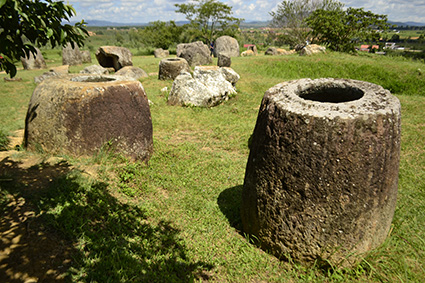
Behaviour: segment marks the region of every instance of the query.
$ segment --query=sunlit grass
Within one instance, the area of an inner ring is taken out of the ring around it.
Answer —
[[[124,158],[109,153],[106,148],[90,158],[64,157],[73,167],[54,179],[41,192],[29,194],[24,183],[18,180],[12,188],[0,183],[2,195],[19,194],[37,207],[37,211],[47,227],[56,231],[74,246],[74,260],[67,273],[73,281],[122,282],[188,282],[192,281],[247,282],[425,282],[425,233],[423,227],[425,218],[425,178],[425,124],[423,114],[425,107],[425,77],[417,70],[425,67],[422,63],[406,60],[368,55],[356,56],[334,53],[310,57],[289,56],[275,57],[261,56],[246,58],[232,58],[232,68],[242,76],[237,85],[238,95],[218,106],[210,109],[171,106],[167,104],[167,93],[161,92],[164,87],[171,88],[172,81],[158,81],[157,76],[159,59],[148,56],[133,56],[133,64],[152,75],[141,80],[150,101],[154,135],[154,153],[148,165],[130,162]],[[319,267],[307,268],[292,262],[281,261],[251,244],[242,231],[239,213],[242,187],[248,153],[248,140],[254,127],[260,103],[265,91],[279,82],[306,77],[313,78],[327,77],[348,78],[373,82],[391,90],[400,99],[402,106],[402,145],[398,202],[391,233],[384,244],[369,254],[361,264],[351,269],[338,269],[324,270]],[[33,77],[44,71],[18,71],[21,82],[0,82],[0,107],[1,129],[10,132],[23,127],[27,105],[34,87]],[[58,53],[54,51],[47,54],[51,65],[60,65]],[[85,170],[90,166],[97,168],[98,175],[89,177]],[[10,174],[28,174],[34,171],[16,172],[8,168]],[[85,66],[74,66],[70,71],[77,72]],[[1,206],[8,198],[2,197]]]

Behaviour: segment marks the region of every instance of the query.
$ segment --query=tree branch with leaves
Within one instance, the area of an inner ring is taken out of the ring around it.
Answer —
[[[191,3],[185,4],[174,4],[178,8],[175,12],[184,14],[190,23],[187,27],[188,28],[186,32],[191,33],[192,39],[200,40],[208,44],[221,35],[227,35],[234,36],[238,32],[239,26],[243,19],[232,17],[232,7],[215,0],[196,0]]]
[[[174,44],[179,43],[180,36],[183,31],[183,27],[179,26],[173,21],[165,22],[160,21],[150,22],[149,26],[145,27],[141,32],[142,36],[141,35],[141,40],[145,45],[149,46],[153,46],[157,48],[170,49],[168,48]]]
[[[269,13],[272,16],[271,27],[280,28],[285,29],[285,41],[292,46],[299,44],[305,44],[308,38],[308,34],[310,30],[305,20],[316,10],[321,9],[330,11],[342,9],[343,4],[335,0],[286,0],[277,5],[277,10]]]
[[[355,52],[355,45],[358,40],[367,41],[374,41],[380,39],[381,33],[389,28],[386,15],[375,14],[369,11],[365,11],[361,8],[356,9],[351,7],[346,10],[337,10],[333,11],[317,10],[312,13],[310,17],[306,19],[306,22],[311,29],[310,35],[313,37],[314,41],[325,45],[330,49],[334,51],[347,52]]]
[[[71,5],[64,4],[63,1],[43,0],[0,0],[0,55],[3,57],[0,61],[0,70],[5,70],[11,77],[15,76],[17,72],[15,62],[22,57],[29,57],[31,52],[36,57],[36,51],[35,46],[39,47],[49,44],[54,48],[56,46],[64,46],[69,42],[73,45],[83,46],[84,40],[88,35],[87,31],[84,27],[84,21],[79,22],[74,25],[66,24],[62,24],[63,20],[70,22],[70,18],[77,13]]]

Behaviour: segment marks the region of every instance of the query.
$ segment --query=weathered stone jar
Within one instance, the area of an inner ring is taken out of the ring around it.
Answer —
[[[44,81],[34,90],[29,105],[26,119],[24,143],[29,150],[41,149],[46,152],[76,155],[90,155],[96,152],[109,142],[115,150],[131,158],[147,162],[152,154],[153,149],[152,124],[149,103],[142,84],[138,81],[117,76],[99,75],[80,75],[51,78]]]
[[[290,257],[298,262],[311,263],[317,260],[325,260],[337,265],[349,265],[359,260],[355,255],[362,254],[380,245],[387,236],[395,209],[397,195],[400,149],[400,102],[390,92],[377,85],[361,81],[338,79],[302,79],[276,85],[265,93],[254,130],[244,183],[241,212],[244,231],[257,237],[262,247],[279,257]]]
[[[188,63],[185,59],[181,58],[165,58],[160,61],[159,66],[159,72],[158,79],[163,80],[173,80],[182,72],[191,72],[191,70]]]

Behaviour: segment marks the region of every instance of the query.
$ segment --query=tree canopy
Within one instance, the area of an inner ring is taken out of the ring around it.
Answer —
[[[142,35],[142,40],[145,45],[149,46],[153,46],[159,48],[168,49],[172,45],[179,42],[180,35],[183,31],[183,26],[177,26],[174,21],[165,22],[159,21],[151,22],[151,23],[141,31]]]
[[[215,0],[194,0],[193,2],[186,4],[174,4],[178,8],[175,12],[184,14],[190,23],[186,30],[186,35],[194,39],[202,40],[205,43],[210,43],[217,37],[221,35],[227,35],[234,36],[237,32],[240,24],[243,19],[232,17],[232,7]]]
[[[292,46],[299,44],[305,44],[308,37],[309,29],[305,21],[314,11],[319,9],[333,11],[342,9],[343,4],[336,0],[286,0],[278,4],[276,12],[273,11],[269,14],[273,17],[271,23],[271,27],[286,28],[284,40]]]
[[[310,35],[314,38],[312,40],[325,45],[331,50],[343,52],[354,52],[355,48],[356,40],[369,40],[373,41],[379,39],[381,31],[388,29],[387,16],[375,14],[369,11],[364,11],[363,8],[349,8],[346,10],[339,9],[337,10],[329,11],[321,9],[313,12],[306,20],[306,22],[311,29]]]
[[[39,47],[49,44],[53,47],[58,45],[63,46],[69,42],[73,45],[83,46],[84,40],[88,33],[84,27],[84,20],[74,25],[66,24],[62,24],[62,20],[69,21],[72,16],[76,14],[74,8],[70,5],[64,4],[63,1],[45,0],[0,0],[0,55],[3,57],[0,60],[0,70],[4,70],[13,78],[16,74],[16,69],[15,62],[22,57],[28,57],[30,53],[36,55],[35,46]]]

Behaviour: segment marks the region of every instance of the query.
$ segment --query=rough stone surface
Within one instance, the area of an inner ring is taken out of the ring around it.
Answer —
[[[37,47],[36,49],[36,56],[34,57],[35,56],[31,53],[30,52],[29,57],[21,57],[21,62],[25,70],[40,69],[46,69],[47,67],[43,56],[41,52]]]
[[[50,153],[61,153],[75,155],[91,155],[99,150],[102,146],[111,143],[111,148],[133,159],[148,161],[153,151],[152,134],[152,124],[148,100],[142,85],[137,81],[123,81],[119,76],[85,76],[80,75],[52,78],[44,81],[36,87],[31,98],[27,112],[24,143],[29,150],[36,150],[40,149]]]
[[[169,104],[174,105],[208,107],[216,106],[229,98],[232,94],[236,93],[236,90],[232,84],[228,79],[231,79],[230,72],[231,71],[222,69],[231,69],[229,68],[220,68],[216,66],[197,66],[194,71],[193,76],[189,73],[183,73],[174,80],[168,100]]]
[[[62,50],[62,65],[78,65],[82,64],[82,56],[79,48],[77,44],[74,44],[74,47],[72,47],[71,43],[67,43],[67,44]]]
[[[34,82],[38,84],[39,83],[40,83],[46,79],[53,77],[62,76],[67,75],[69,72],[69,65],[60,65],[62,66],[53,67],[47,72],[45,72],[41,75],[34,78]]]
[[[240,78],[239,74],[235,72],[232,68],[228,67],[223,67],[216,70],[220,72],[221,72],[224,76],[226,80],[232,84],[234,87]]]
[[[307,55],[307,56],[309,55],[321,53],[326,53],[326,47],[320,46],[321,45],[312,44],[311,45],[307,45],[300,50],[299,53],[299,54],[303,56]]]
[[[85,63],[91,63],[92,61],[91,55],[89,50],[85,50],[81,51],[82,62]]]
[[[241,55],[242,57],[255,56],[255,53],[251,50],[247,50],[241,53]]]
[[[53,77],[59,76],[59,74],[53,71],[48,71],[50,72],[44,72],[42,75],[34,77],[34,81],[37,85],[38,84],[47,79]]]
[[[101,46],[95,53],[98,63],[102,66],[106,68],[111,67],[116,71],[126,66],[133,66],[132,59],[132,54],[129,49],[123,47],[111,46]]]
[[[200,41],[190,43],[186,43],[178,44],[176,53],[177,57],[184,58],[188,62],[189,66],[194,67],[192,66],[207,65],[212,63],[212,58],[208,46]]]
[[[238,41],[234,38],[229,36],[221,36],[215,40],[213,53],[216,58],[221,52],[226,53],[231,57],[239,57],[239,52],[240,54]]]
[[[269,55],[273,56],[274,55],[278,55],[277,52],[277,48],[273,47],[269,47],[265,52],[265,55]]]
[[[59,66],[50,68],[50,70],[48,71],[54,72],[61,75],[65,75],[69,73],[69,65],[63,65]]]
[[[86,67],[79,72],[82,74],[87,74],[104,75],[108,75],[109,73],[108,69],[105,68],[99,65],[93,65]]]
[[[306,44],[297,44],[294,46],[294,50],[297,52],[301,51],[305,46],[306,48]]]
[[[158,78],[161,80],[173,80],[182,72],[191,72],[190,66],[186,60],[182,58],[168,58],[160,61],[159,65],[159,69]]]
[[[287,50],[279,48],[271,47],[270,47],[266,50],[265,55],[288,55],[296,53],[296,51],[294,50],[287,51]]]
[[[161,48],[159,48],[154,50],[154,57],[157,58],[165,58],[169,56],[170,55],[168,50],[165,50]]]
[[[258,50],[256,46],[257,45],[251,45],[247,47],[247,50],[251,50],[254,54],[255,56],[258,55]]]
[[[305,263],[324,260],[334,264],[349,265],[360,259],[354,254],[362,254],[380,245],[387,236],[396,205],[400,151],[400,102],[382,87],[366,82],[338,79],[304,79],[276,85],[267,91],[262,101],[252,139],[244,182],[241,212],[244,231],[257,237],[262,247],[279,257],[288,255],[294,260]]]
[[[230,67],[231,65],[231,56],[230,56],[226,53],[219,53],[218,55],[217,66],[222,67]]]
[[[34,82],[38,84],[46,79],[53,77],[62,76],[69,74],[69,65],[63,65],[59,66],[50,68],[48,72],[44,72],[42,75],[34,77]]]
[[[127,66],[122,68],[115,73],[115,75],[121,76],[127,78],[131,78],[135,80],[139,80],[141,78],[148,77],[148,75],[145,71],[140,68],[132,66]]]
[[[289,50],[289,51],[287,50],[278,48],[277,51],[278,55],[287,55],[296,54],[296,51],[294,50]]]

